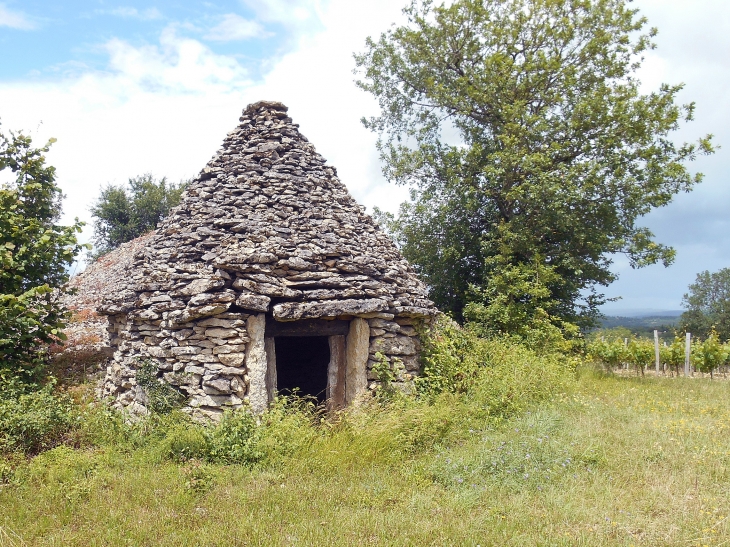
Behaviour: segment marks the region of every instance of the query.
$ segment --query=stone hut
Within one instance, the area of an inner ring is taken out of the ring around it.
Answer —
[[[125,284],[98,308],[109,319],[110,346],[115,350],[100,393],[134,414],[146,413],[147,393],[135,380],[139,364],[154,362],[159,378],[185,395],[185,410],[197,418],[218,418],[223,410],[248,404],[256,412],[262,412],[278,391],[300,390],[338,408],[353,402],[378,385],[373,369],[379,351],[392,366],[398,382],[405,390],[419,370],[417,328],[437,313],[426,289],[394,245],[350,195],[333,168],[319,155],[287,114],[287,107],[278,102],[259,102],[246,107],[237,127],[227,135],[219,152],[190,184],[182,199],[132,261]]]

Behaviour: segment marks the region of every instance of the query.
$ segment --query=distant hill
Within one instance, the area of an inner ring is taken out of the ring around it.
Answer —
[[[637,318],[662,317],[679,317],[685,310],[677,310],[655,309],[646,308],[642,309],[629,309],[619,308],[617,309],[610,309],[602,310],[606,317],[612,317]]]
[[[674,337],[679,318],[682,312],[674,313],[670,312],[659,315],[635,316],[605,316],[600,323],[600,329],[612,329],[620,327],[627,329],[636,336],[653,338],[653,331],[658,329],[661,340],[670,341]]]
[[[615,316],[606,316],[601,321],[601,328],[607,328],[624,327],[633,331],[637,330],[656,329],[662,327],[673,327],[678,324],[680,314],[674,315],[657,315],[637,317]]]

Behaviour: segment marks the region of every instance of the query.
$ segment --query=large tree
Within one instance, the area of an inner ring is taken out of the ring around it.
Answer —
[[[460,0],[438,5],[430,0],[415,0],[404,10],[408,22],[366,42],[366,50],[356,57],[360,78],[358,85],[378,98],[381,114],[362,122],[378,134],[385,175],[390,181],[412,186],[411,200],[401,206],[398,217],[383,217],[409,259],[425,279],[437,304],[460,318],[465,313],[493,330],[514,331],[536,319],[590,325],[604,299],[599,289],[616,279],[610,269],[613,254],[624,253],[634,267],[672,262],[675,251],[655,241],[652,233],[637,221],[654,208],[667,205],[679,191],[689,191],[703,176],[690,174],[685,163],[714,150],[709,135],[692,144],[675,144],[670,137],[683,121],[692,120],[694,104],[676,104],[682,85],[663,85],[653,93],[642,94],[636,73],[656,31],[623,0]]]
[[[177,184],[167,182],[165,177],[157,181],[150,173],[128,179],[127,187],[120,185],[108,185],[102,189],[99,197],[91,209],[94,231],[94,241],[97,255],[105,253],[153,229],[168,213],[171,208],[177,205],[186,186],[185,181]]]
[[[0,133],[0,172],[10,170],[9,182],[0,186],[0,383],[11,381],[31,382],[39,379],[45,360],[44,345],[58,339],[67,314],[59,302],[57,290],[68,280],[68,269],[81,247],[76,238],[83,225],[77,218],[71,226],[59,226],[62,192],[55,182],[55,169],[44,162],[50,144],[40,148],[33,147],[31,139],[21,134],[11,132],[9,136]]]
[[[724,268],[716,272],[705,271],[698,274],[694,283],[689,286],[688,291],[683,298],[683,305],[686,309],[680,319],[680,324],[683,329],[695,335],[703,338],[708,336],[714,328],[722,340],[730,340],[730,268]]]

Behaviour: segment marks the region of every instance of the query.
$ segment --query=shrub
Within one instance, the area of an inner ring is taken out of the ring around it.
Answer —
[[[107,185],[102,190],[91,210],[94,231],[93,240],[96,246],[96,253],[92,253],[91,257],[96,258],[145,233],[155,229],[156,225],[169,213],[170,209],[179,204],[183,192],[187,186],[187,182],[169,183],[165,177],[157,181],[150,173],[128,179],[128,186]]]
[[[0,398],[0,452],[20,451],[29,454],[35,454],[61,444],[67,434],[78,423],[76,411],[70,398],[65,395],[54,394],[51,384],[40,390],[22,393],[12,397]]]
[[[217,463],[234,463],[251,465],[263,459],[264,454],[260,446],[261,432],[255,416],[247,409],[239,409],[235,411],[226,413],[219,424],[208,432],[208,459]]]
[[[265,414],[261,416],[258,434],[258,445],[263,454],[263,461],[271,461],[281,457],[288,456],[300,450],[306,450],[318,435],[320,430],[312,425],[325,423],[320,408],[309,398],[289,397],[278,397]]]
[[[561,353],[535,352],[524,343],[510,337],[487,339],[477,336],[475,332],[460,327],[445,317],[437,321],[428,337],[424,337],[423,366],[422,374],[416,381],[418,392],[429,399],[443,393],[462,393],[478,399],[491,413],[510,414],[527,405],[546,398],[569,382],[577,364],[577,360]]]
[[[423,337],[422,361],[422,375],[415,380],[418,391],[423,395],[432,396],[446,391],[453,392],[462,392],[466,391],[475,377],[479,367],[479,360],[475,353],[476,347],[479,339],[475,334],[462,328],[455,322],[445,316],[440,316],[429,333]]]
[[[267,412],[260,416],[254,416],[247,407],[227,412],[218,424],[201,424],[193,422],[189,416],[179,412],[163,415],[151,415],[129,427],[128,436],[134,446],[154,444],[153,454],[157,457],[178,462],[198,460],[213,463],[251,465],[290,455],[306,446],[317,434],[317,428],[312,427],[317,415],[316,406],[308,399],[291,397],[279,397]],[[135,441],[144,438],[143,442]]]
[[[173,424],[169,429],[160,444],[158,449],[161,456],[167,459],[179,462],[184,462],[196,459],[203,459],[208,456],[209,446],[205,428],[198,424],[191,423],[190,419],[184,422]]]
[[[77,244],[76,237],[84,224],[77,220],[70,226],[60,226],[62,192],[55,182],[55,169],[45,164],[45,156],[52,141],[42,148],[34,148],[29,137],[11,132],[9,137],[0,132],[0,171],[9,182],[0,184],[0,381],[14,377],[29,383],[38,382],[42,379],[47,358],[46,345],[63,338],[61,330],[68,316],[55,289],[60,288],[68,279],[68,269],[76,254],[83,246]]]

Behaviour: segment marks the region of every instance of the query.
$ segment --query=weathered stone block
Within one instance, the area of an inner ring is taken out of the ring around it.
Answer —
[[[242,353],[228,353],[226,354],[218,354],[217,357],[220,362],[225,365],[229,367],[241,367],[244,365],[244,361],[245,355]]]
[[[194,355],[198,354],[200,350],[196,347],[192,346],[181,346],[170,349],[170,354],[177,356],[190,355]]]
[[[226,311],[230,307],[230,303],[215,304],[198,307],[187,308],[181,311],[181,315],[177,318],[175,320],[183,323],[200,318],[219,314]],[[171,312],[170,317],[172,317],[172,314],[177,312]]]
[[[370,350],[372,353],[376,352],[380,352],[391,355],[416,355],[416,346],[413,338],[399,336],[390,338],[375,338],[371,341]]]
[[[231,393],[231,383],[229,379],[223,378],[218,377],[211,380],[203,381],[202,385],[205,393],[214,395],[219,394],[227,394]]]
[[[210,328],[205,331],[205,336],[209,338],[214,338],[223,339],[237,337],[238,333],[235,329],[217,328]]]
[[[198,322],[196,326],[203,327],[218,327],[228,329],[245,326],[245,321],[238,319],[223,319],[216,317],[205,319]]]
[[[245,361],[250,380],[248,394],[248,399],[252,410],[256,413],[261,413],[266,410],[268,402],[268,397],[266,386],[267,356],[266,356],[264,335],[265,331],[265,314],[262,313],[248,318],[247,325],[247,329],[250,339],[245,356]]]
[[[365,392],[367,385],[366,371],[368,358],[368,344],[370,337],[370,328],[366,320],[360,318],[356,318],[351,321],[349,331],[346,339],[345,362],[345,403],[349,404],[354,402]]]
[[[264,312],[268,311],[271,300],[269,296],[249,294],[245,293],[240,295],[236,301],[236,304],[242,308],[249,310]]]
[[[196,279],[175,293],[176,296],[191,296],[207,292],[215,289],[219,289],[225,286],[225,281],[221,279],[209,278],[205,278],[201,279]]]
[[[246,344],[227,344],[223,345],[213,348],[213,354],[220,355],[220,354],[241,353],[245,351]]]

